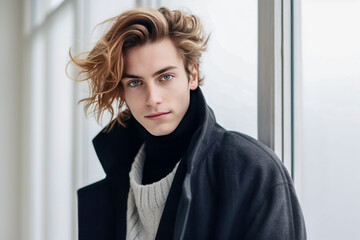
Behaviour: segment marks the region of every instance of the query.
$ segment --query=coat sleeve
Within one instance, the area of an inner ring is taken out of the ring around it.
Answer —
[[[303,215],[294,189],[292,183],[283,183],[275,186],[272,189],[263,200],[262,204],[259,207],[250,223],[245,236],[245,239],[252,240],[256,239],[257,240],[306,240],[306,230]]]

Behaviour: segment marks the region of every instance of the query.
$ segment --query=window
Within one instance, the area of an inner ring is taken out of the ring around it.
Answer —
[[[360,1],[356,0],[348,1],[323,1],[303,0],[301,6],[294,10],[301,13],[301,24],[294,30],[299,33],[297,40],[301,45],[295,53],[297,59],[302,59],[301,64],[295,66],[295,71],[302,76],[301,82],[295,90],[299,103],[295,110],[299,117],[298,127],[301,134],[295,135],[295,141],[299,142],[298,154],[301,154],[302,169],[297,180],[301,182],[301,191],[304,215],[306,220],[309,239],[325,239],[329,240],[342,239],[360,239],[360,231],[358,227],[360,220],[360,192],[358,185],[360,178],[359,172],[360,166],[358,151],[360,144],[360,67],[360,33],[358,29],[360,5]]]
[[[22,233],[28,239],[72,239],[74,224],[74,198],[73,175],[74,167],[73,147],[74,89],[74,83],[67,78],[64,70],[68,60],[68,48],[73,44],[74,34],[74,10],[73,3],[69,1],[56,1],[50,2],[32,1],[32,13],[27,38],[30,49],[29,63],[30,99],[28,104],[29,114],[27,123],[30,130],[28,141],[29,155],[27,160],[29,168],[27,196],[24,194],[23,203],[30,212],[22,214],[29,217],[23,220],[25,224]]]

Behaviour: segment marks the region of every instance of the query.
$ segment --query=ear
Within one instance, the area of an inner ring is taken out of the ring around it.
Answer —
[[[198,86],[198,69],[197,64],[193,63],[195,64],[190,64],[188,67],[188,68],[190,72],[189,81],[189,85],[191,90],[195,90]]]

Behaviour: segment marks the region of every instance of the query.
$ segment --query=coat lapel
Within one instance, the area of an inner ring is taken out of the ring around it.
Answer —
[[[106,178],[101,185],[97,185],[90,189],[88,195],[83,194],[84,188],[78,191],[82,191],[79,195],[79,213],[82,217],[79,220],[79,224],[87,228],[86,234],[82,234],[82,238],[87,240],[92,239],[125,239],[126,235],[126,221],[127,199],[129,188],[129,172],[134,158],[142,143],[142,139],[139,138],[137,134],[133,134],[132,125],[132,120],[126,121],[127,129],[116,122],[112,130],[108,132],[102,131],[92,140],[98,157],[106,174]],[[97,233],[101,231],[105,234],[101,237]],[[96,222],[93,225],[88,223],[92,221]],[[97,208],[100,204],[101,208]],[[97,228],[93,227],[97,224]]]

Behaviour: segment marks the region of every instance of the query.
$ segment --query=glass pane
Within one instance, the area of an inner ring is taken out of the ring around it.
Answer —
[[[64,0],[50,0],[49,5],[49,10],[51,11],[58,7]]]
[[[87,38],[90,38],[90,41],[94,43],[97,40],[102,36],[104,29],[102,25],[96,28],[94,27],[101,22],[118,15],[124,11],[133,8],[137,5],[135,0],[124,0],[120,2],[117,0],[105,0],[101,1],[95,0],[91,0],[87,2],[89,7],[88,11],[87,20],[85,32],[87,33]]]
[[[176,9],[189,10],[200,18],[204,26],[206,33],[212,33],[207,51],[204,55],[201,62],[200,70],[205,77],[204,84],[202,88],[209,106],[214,110],[217,121],[224,127],[228,129],[240,131],[257,138],[257,29],[257,1],[243,0],[239,1],[231,0],[220,1],[196,0],[185,0],[181,1],[162,1],[163,5],[172,9]]]
[[[43,217],[44,213],[44,184],[45,180],[44,173],[45,155],[44,157],[45,147],[45,138],[46,132],[44,128],[46,116],[46,103],[45,98],[46,93],[45,88],[46,82],[45,80],[46,72],[44,67],[46,64],[45,36],[44,38],[44,32],[40,31],[33,36],[31,47],[31,57],[30,94],[31,98],[30,103],[30,140],[30,159],[29,170],[31,191],[29,191],[29,212],[29,219],[31,219],[29,229],[29,239],[43,239],[44,225],[44,221]]]
[[[47,196],[46,203],[46,227],[47,231],[46,235],[46,239],[72,239],[73,200],[72,176],[73,168],[73,107],[74,109],[73,95],[74,83],[65,75],[65,67],[69,59],[68,54],[69,48],[72,44],[74,19],[72,5],[69,3],[66,7],[62,8],[60,12],[56,12],[53,19],[49,22],[48,43],[48,66],[43,66],[48,69],[47,79],[47,125],[45,125],[47,132],[46,177],[47,180],[46,185]]]
[[[325,239],[329,240],[346,239],[360,239],[360,190],[359,186],[360,178],[360,163],[358,155],[358,150],[360,146],[360,63],[360,33],[359,29],[360,15],[360,0],[345,1],[341,0],[326,1],[302,0],[302,40],[303,87],[302,104],[303,124],[302,195],[303,209],[307,225],[309,239]]]
[[[39,25],[44,21],[45,15],[45,8],[43,0],[31,0],[31,21],[31,27],[35,27]]]

